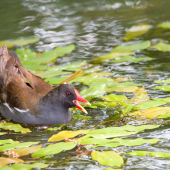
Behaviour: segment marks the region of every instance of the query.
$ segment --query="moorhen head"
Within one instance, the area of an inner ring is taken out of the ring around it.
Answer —
[[[4,118],[11,118],[14,122],[32,124],[57,124],[68,123],[72,118],[71,112],[69,108],[74,107],[78,108],[86,113],[86,110],[77,102],[80,101],[89,104],[89,102],[82,97],[80,95],[78,91],[72,85],[66,84],[59,85],[58,87],[54,88],[47,83],[42,79],[29,71],[23,67],[18,57],[14,51],[9,51],[5,45],[0,48],[0,108],[0,112]]]

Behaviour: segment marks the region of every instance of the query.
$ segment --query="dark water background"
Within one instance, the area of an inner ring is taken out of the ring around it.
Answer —
[[[152,26],[151,30],[146,34],[138,38],[133,39],[133,43],[145,40],[150,40],[155,43],[158,39],[170,40],[170,32],[163,33],[155,30],[156,25],[162,22],[170,21],[170,0],[114,0],[87,0],[85,1],[75,0],[0,0],[0,40],[34,37],[40,37],[40,42],[29,46],[32,50],[39,52],[52,49],[58,46],[63,46],[74,43],[77,47],[73,52],[60,59],[55,62],[60,65],[72,62],[85,60],[90,61],[93,57],[105,54],[110,51],[113,47],[123,43],[123,37],[127,28],[142,23],[147,23]],[[154,85],[154,80],[160,80],[170,78],[170,53],[166,52],[162,53],[151,51],[144,51],[144,54],[155,59],[153,61],[131,64],[101,64],[100,67],[104,68],[106,72],[111,72],[115,73],[115,77],[124,77],[133,79],[134,82],[143,83],[148,92],[152,98],[157,97],[168,97],[170,93],[151,89]],[[91,156],[85,155],[77,157],[76,149],[58,154],[49,159],[42,158],[35,161],[37,162],[49,163],[51,165],[47,169],[105,169],[106,167],[98,164],[97,162],[91,160]],[[170,152],[170,131],[169,124],[167,123],[156,130],[150,130],[131,136],[132,138],[141,137],[164,138],[163,142],[157,144],[151,145],[146,144],[141,146],[135,146],[134,149],[166,152]],[[128,169],[132,170],[139,169],[170,169],[170,164],[169,160],[163,158],[126,156],[124,160],[128,160],[122,169]],[[92,128],[96,125],[101,128],[112,124],[99,124],[113,116],[113,110],[109,109],[97,109],[88,109],[89,114],[92,118],[87,123],[77,121],[69,124],[65,129],[71,130]],[[10,138],[23,141],[40,141],[44,144],[53,133],[49,133],[44,130],[37,127],[30,127],[34,132],[23,135],[8,134],[0,138]],[[112,150],[120,151],[126,146],[114,148]],[[140,122],[133,120],[128,124],[139,124]],[[25,161],[34,161],[34,160],[26,156]]]

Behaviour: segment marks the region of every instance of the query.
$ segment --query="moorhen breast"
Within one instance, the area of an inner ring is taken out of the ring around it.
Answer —
[[[89,104],[89,102],[82,97],[81,97],[79,93],[72,85],[66,84],[59,85],[58,87],[54,88],[39,77],[35,75],[23,67],[17,55],[14,51],[9,51],[5,45],[0,48],[0,112],[4,118],[11,118],[14,122],[32,124],[59,124],[68,123],[72,118],[71,112],[69,108],[73,107],[77,107],[81,110],[85,112],[87,111],[77,102],[80,101]]]

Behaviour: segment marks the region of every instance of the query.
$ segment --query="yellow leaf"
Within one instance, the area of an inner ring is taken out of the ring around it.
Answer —
[[[28,147],[23,147],[15,149],[11,149],[10,152],[12,152],[16,153],[20,156],[28,155],[37,151],[42,147],[42,143],[41,145],[39,145]]]
[[[15,158],[8,158],[0,157],[0,167],[4,166],[10,163],[18,163],[25,162],[23,160]]]
[[[149,100],[149,97],[147,93],[144,88],[138,88],[136,91],[135,95],[130,99],[130,103],[134,104],[137,105],[135,104],[140,104],[144,102]]]
[[[140,116],[145,116],[150,119],[152,119],[161,115],[166,114],[170,114],[170,107],[152,107],[154,108],[150,108],[138,111],[133,112],[129,115]]]
[[[76,136],[81,134],[85,134],[89,132],[91,130],[80,130],[76,131],[62,131],[57,134],[54,135],[50,138],[49,138],[48,142],[51,142],[63,140],[66,138],[72,138]]]
[[[136,86],[116,86],[118,87],[106,88],[106,92],[110,92],[114,91],[119,92],[134,92],[139,88]]]

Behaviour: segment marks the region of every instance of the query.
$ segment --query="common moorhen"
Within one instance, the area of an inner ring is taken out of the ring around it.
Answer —
[[[87,111],[77,102],[79,101],[90,104],[89,102],[80,96],[79,92],[71,85],[65,84],[59,85],[58,87],[54,88],[39,77],[35,75],[23,67],[17,55],[14,51],[8,51],[6,44],[0,48],[0,112],[4,118],[11,118],[15,122],[31,124],[57,124],[68,123],[72,118],[71,112],[69,108],[73,107],[77,107],[81,110],[85,112]]]

